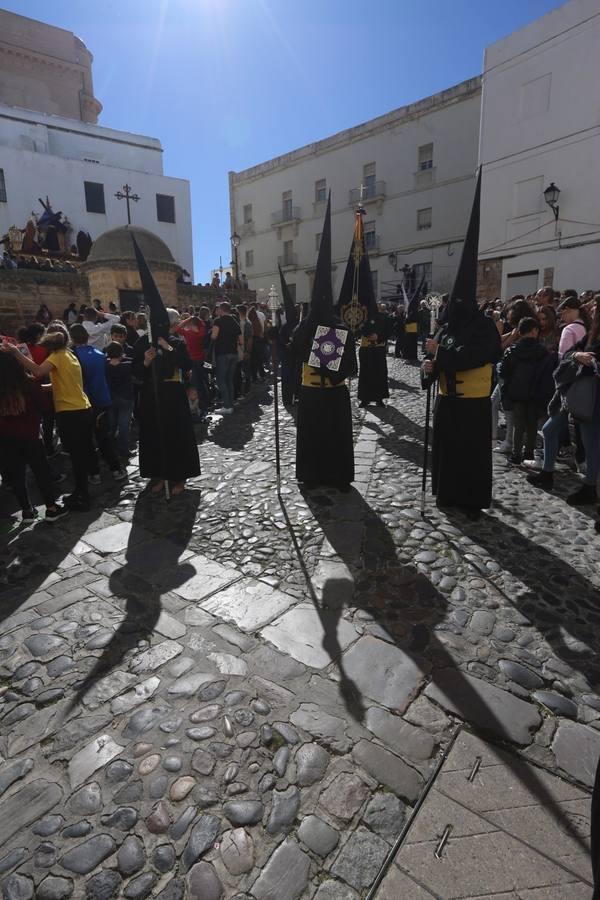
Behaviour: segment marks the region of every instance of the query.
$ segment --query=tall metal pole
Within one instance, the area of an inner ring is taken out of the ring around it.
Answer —
[[[278,368],[278,357],[277,342],[279,334],[279,330],[277,326],[278,306],[278,295],[274,284],[272,285],[268,295],[269,301],[269,305],[272,315],[272,326],[270,335],[272,350],[272,371],[273,391],[274,413],[275,447],[276,479],[278,496],[280,493],[281,473],[280,456],[279,413],[279,403],[278,380],[277,372]]]

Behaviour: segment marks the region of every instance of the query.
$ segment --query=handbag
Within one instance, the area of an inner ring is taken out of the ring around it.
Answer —
[[[598,392],[598,378],[597,367],[594,366],[594,376],[583,375],[579,374],[573,383],[568,389],[565,396],[565,405],[568,412],[572,415],[575,420],[583,422],[592,422],[594,415]]]

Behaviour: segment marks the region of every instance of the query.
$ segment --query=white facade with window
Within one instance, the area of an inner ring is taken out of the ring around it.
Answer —
[[[5,234],[10,226],[24,227],[32,212],[40,214],[44,211],[37,198],[48,198],[55,212],[62,211],[72,225],[72,243],[79,230],[88,231],[93,239],[106,230],[127,223],[126,202],[114,196],[127,183],[141,200],[131,203],[131,222],[149,229],[165,241],[177,262],[192,274],[193,270],[190,190],[188,181],[163,175],[161,143],[155,139],[60,117],[0,104],[0,234]]]
[[[480,114],[481,78],[474,78],[433,96],[241,172],[229,173],[231,229],[241,236],[239,259],[246,262],[245,272],[252,287],[267,292],[273,282],[279,288],[277,261],[284,267],[287,282],[293,285],[298,302],[309,298],[328,192],[332,194],[332,246],[334,292],[339,292],[353,234],[355,206],[361,198],[366,211],[365,232],[378,297],[387,295],[401,279],[403,265],[414,266],[417,277],[426,272],[430,288],[444,292],[450,287],[457,268],[474,191]]]
[[[501,271],[500,291],[503,297],[531,292],[548,283],[557,288],[600,289],[600,122],[598,118],[598,85],[600,81],[600,7],[597,0],[573,0],[486,49],[483,85],[480,160],[483,165],[480,258],[485,273],[486,261],[494,260]],[[545,200],[544,191],[553,181],[560,190],[557,220]]]

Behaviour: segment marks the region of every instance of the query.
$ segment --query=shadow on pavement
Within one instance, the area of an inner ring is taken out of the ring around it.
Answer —
[[[594,689],[600,686],[600,638],[597,634],[597,628],[600,624],[600,592],[595,586],[570,565],[539,543],[534,543],[505,521],[500,521],[492,516],[484,514],[476,524],[459,515],[448,517],[474,544],[479,546],[506,571],[525,585],[526,593],[516,599],[503,591],[507,602],[529,618],[558,656],[572,668],[580,672]],[[570,635],[577,649],[569,646],[564,634]],[[581,617],[584,609],[586,618]]]
[[[113,602],[124,606],[124,618],[93,668],[79,685],[66,710],[66,714],[71,712],[98,680],[110,673],[140,641],[151,639],[162,611],[161,596],[184,583],[196,574],[194,567],[184,562],[180,564],[178,559],[186,549],[190,539],[200,499],[200,490],[189,490],[168,502],[142,497],[136,504],[128,538],[124,565],[112,572],[109,583]],[[160,516],[161,509],[156,504],[163,504],[165,528],[158,536],[155,522],[153,539],[149,542],[145,520],[148,508]],[[172,519],[176,518],[176,529],[171,531]]]
[[[446,619],[448,603],[427,578],[398,560],[393,537],[380,517],[356,490],[344,495],[332,490],[306,491],[305,498],[335,555],[345,566],[350,574],[340,580],[334,576],[325,580],[321,595],[312,582],[281,498],[288,528],[305,577],[309,593],[323,624],[324,634],[322,644],[338,669],[341,680],[340,691],[350,716],[361,723],[364,719],[365,704],[373,705],[344,671],[344,658],[338,637],[338,625],[346,605],[367,612],[367,633],[399,647],[445,696],[461,718],[475,730],[498,741],[513,744],[515,739],[507,730],[491,705],[486,702],[463,673],[434,629]],[[587,845],[553,797],[543,780],[532,771],[523,776],[522,767],[514,765],[513,772],[555,816],[565,830],[587,851]]]

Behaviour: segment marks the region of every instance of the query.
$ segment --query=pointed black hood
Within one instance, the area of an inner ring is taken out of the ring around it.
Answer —
[[[481,166],[478,174],[474,199],[461,257],[454,284],[450,296],[447,311],[447,320],[450,331],[454,330],[471,319],[479,310],[476,297],[477,283],[478,252],[480,221],[481,170]]]
[[[362,326],[368,321],[374,319],[378,314],[373,287],[369,258],[366,249],[363,224],[363,211],[359,208],[355,214],[355,227],[347,264],[336,309],[344,324],[357,336],[361,333]]]
[[[320,325],[333,325],[336,321],[333,300],[331,273],[331,194],[329,193],[328,201],[320,244],[311,298],[308,320],[313,329]]]
[[[291,331],[298,324],[299,318],[298,311],[296,305],[293,300],[280,265],[278,265],[281,286],[282,296],[286,319],[286,324]]]
[[[169,334],[170,326],[167,311],[151,271],[145,258],[133,233],[131,235],[140,276],[145,305],[148,311],[149,321],[153,344],[157,341],[159,336],[165,337]]]

